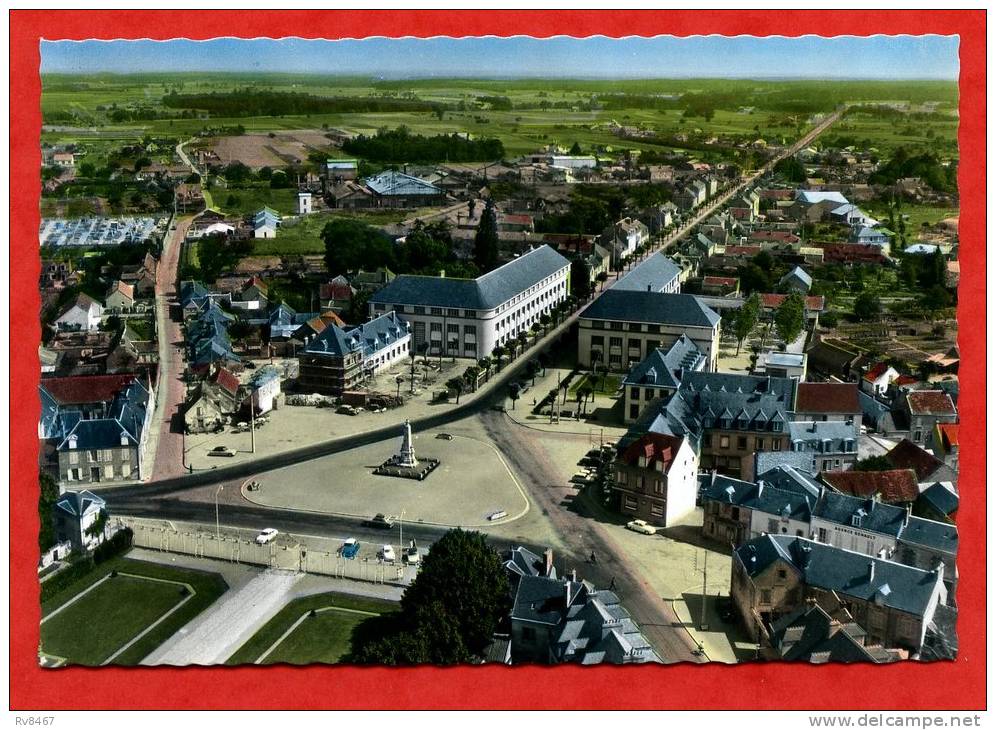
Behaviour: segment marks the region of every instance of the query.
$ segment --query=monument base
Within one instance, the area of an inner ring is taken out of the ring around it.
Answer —
[[[427,476],[439,466],[440,462],[438,459],[430,458],[420,458],[415,466],[404,466],[396,464],[394,459],[389,459],[374,470],[375,475],[403,478],[420,481],[424,480]]]

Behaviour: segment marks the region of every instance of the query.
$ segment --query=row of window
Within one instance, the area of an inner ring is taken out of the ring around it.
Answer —
[[[635,512],[638,508],[638,500],[632,496],[624,495],[622,504],[624,509],[628,511]],[[659,517],[664,517],[664,504],[653,500],[650,505],[650,512],[652,516]]]
[[[730,448],[731,442],[731,436],[721,435],[715,440],[712,434],[705,434],[702,438],[702,444],[703,448],[709,448],[713,447],[714,443],[718,443],[718,447],[722,449]],[[758,437],[754,439],[754,446],[753,451],[761,452],[766,451],[768,447],[767,439]],[[736,441],[736,449],[739,451],[748,451],[748,437],[744,436],[739,436]],[[770,439],[770,451],[782,451],[782,443],[780,439]]]
[[[114,457],[114,449],[103,449],[101,450],[86,450],[86,461],[91,463],[112,462]],[[80,455],[84,452],[69,450],[69,464],[76,465],[80,463]],[[119,452],[122,459],[128,459],[130,456],[130,449],[126,448],[120,448]]]

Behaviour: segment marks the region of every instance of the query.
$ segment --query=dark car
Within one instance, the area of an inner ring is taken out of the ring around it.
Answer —
[[[394,522],[392,518],[378,512],[368,523],[371,526],[386,529],[393,527]]]

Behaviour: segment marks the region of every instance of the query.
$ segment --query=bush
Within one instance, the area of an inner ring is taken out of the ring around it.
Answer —
[[[44,603],[90,573],[95,567],[91,556],[80,556],[66,568],[57,573],[41,584],[40,601]]]
[[[105,562],[125,552],[132,546],[133,540],[133,531],[129,528],[124,528],[116,533],[108,540],[99,545],[93,552],[93,560],[95,565]]]

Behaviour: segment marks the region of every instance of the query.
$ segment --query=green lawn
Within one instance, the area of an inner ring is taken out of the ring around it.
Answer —
[[[182,600],[180,585],[118,575],[97,586],[83,597],[41,625],[42,646],[46,653],[66,658],[71,664],[98,665]]]
[[[254,242],[253,255],[264,255],[325,254],[325,245],[320,236],[325,224],[334,219],[346,219],[355,220],[375,226],[397,223],[408,218],[424,213],[425,209],[411,210],[340,211],[317,213],[294,220],[283,221],[275,239],[259,239]]]
[[[322,663],[336,663],[350,650],[353,633],[357,627],[371,617],[342,610],[331,610],[317,613],[315,617],[310,616],[279,644],[264,662],[268,664],[284,662],[295,664]],[[310,611],[330,607],[381,614],[397,610],[398,603],[334,593],[326,593],[298,599],[287,605],[240,648],[225,664],[233,665],[253,663],[275,643],[293,624]]]
[[[595,377],[589,374],[585,374],[580,378],[571,383],[568,393],[570,398],[576,397],[578,390],[586,384],[590,384],[594,390],[595,394],[610,396],[615,395],[622,382],[622,376],[613,374],[599,375]]]
[[[907,237],[910,242],[914,242],[924,222],[932,226],[947,218],[957,217],[960,209],[922,205],[907,204],[902,205],[896,215],[907,215],[906,224]],[[888,225],[888,207],[871,203],[866,208],[867,213]]]
[[[233,215],[247,215],[252,214],[264,207],[269,207],[283,215],[292,215],[296,213],[297,203],[297,190],[288,188],[274,189],[263,183],[246,188],[236,187],[224,188],[216,186],[209,187],[208,193],[215,207],[225,213]]]
[[[67,658],[70,663],[93,665],[105,660],[181,600],[178,586],[117,575],[41,626],[42,648],[46,653]],[[212,573],[178,568],[124,558],[115,558],[98,566],[90,573],[42,604],[42,616],[46,616],[114,570],[123,573],[186,583],[193,587],[195,595],[173,614],[117,658],[114,664],[135,665],[218,598],[228,587],[222,576]]]

